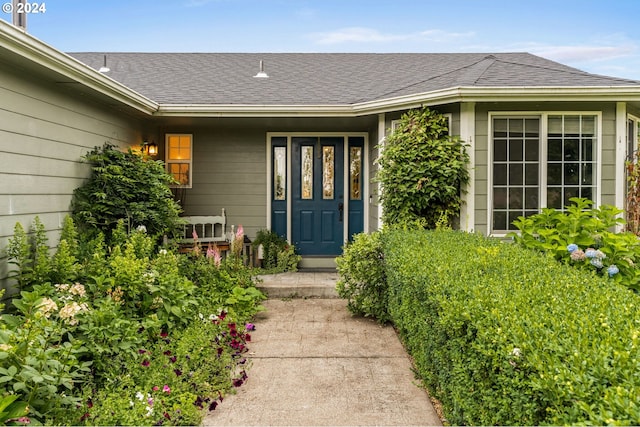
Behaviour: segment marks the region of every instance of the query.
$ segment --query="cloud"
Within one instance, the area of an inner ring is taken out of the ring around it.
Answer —
[[[314,33],[309,35],[316,43],[325,45],[332,44],[338,44],[355,42],[362,43],[382,43],[402,41],[451,41],[452,38],[466,38],[471,37],[475,34],[471,32],[465,33],[458,33],[448,32],[441,30],[427,30],[418,32],[393,34],[394,33],[384,33],[372,28],[360,27],[350,27],[328,32]]]

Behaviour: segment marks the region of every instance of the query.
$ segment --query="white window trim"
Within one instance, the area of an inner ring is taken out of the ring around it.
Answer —
[[[493,196],[493,119],[497,117],[518,118],[539,118],[541,123],[540,134],[540,149],[539,158],[541,159],[539,170],[540,204],[539,208],[541,209],[547,206],[547,198],[546,194],[547,180],[547,148],[548,126],[548,117],[554,115],[561,115],[565,116],[576,115],[589,115],[596,116],[597,130],[596,134],[597,144],[595,156],[596,170],[595,182],[596,189],[595,200],[593,200],[595,206],[600,206],[602,195],[602,151],[603,147],[602,134],[602,111],[532,111],[506,112],[494,111],[488,113],[487,148],[487,157],[488,161],[487,168],[487,234],[494,237],[505,237],[512,231],[506,232],[494,232],[492,228]]]
[[[440,113],[440,114],[448,119],[449,125],[449,136],[452,136],[453,118],[453,117],[452,113]],[[391,120],[391,125],[389,134],[395,132],[401,121],[401,119],[394,119],[396,120]]]
[[[170,188],[185,188],[189,189],[192,188],[193,182],[193,149],[194,141],[193,134],[183,133],[166,133],[165,136],[165,167],[168,173],[170,173],[169,164],[172,163],[176,163],[189,164],[189,185],[171,185]],[[190,146],[190,160],[177,160],[169,159],[169,137],[173,136],[189,136],[191,141]]]

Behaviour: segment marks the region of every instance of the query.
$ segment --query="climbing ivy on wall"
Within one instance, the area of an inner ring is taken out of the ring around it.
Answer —
[[[461,194],[464,186],[469,180],[468,164],[469,157],[464,144],[459,137],[450,137],[446,117],[427,108],[411,110],[402,116],[399,125],[393,133],[387,137],[385,143],[377,148],[382,152],[378,160],[379,168],[377,178],[382,184],[383,221],[387,224],[393,224],[420,221],[428,228],[434,228],[438,225],[451,225],[452,218],[458,217],[462,201]]]

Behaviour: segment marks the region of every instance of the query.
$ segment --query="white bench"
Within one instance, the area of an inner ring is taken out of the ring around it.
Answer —
[[[183,235],[179,242],[181,245],[194,244],[196,240],[194,237],[194,230],[197,236],[197,243],[226,243],[228,238],[226,232],[226,217],[225,210],[223,207],[221,216],[187,216],[182,218],[185,222]]]

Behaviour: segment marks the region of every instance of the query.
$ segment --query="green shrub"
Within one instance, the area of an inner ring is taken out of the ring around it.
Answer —
[[[640,424],[640,411],[635,396],[640,387],[640,333],[637,326],[640,322],[640,297],[615,283],[594,273],[558,263],[553,257],[477,235],[448,231],[392,231],[384,235],[385,260],[389,289],[389,313],[416,364],[417,371],[432,393],[442,401],[446,418],[453,424],[465,425],[616,424]]]
[[[428,228],[435,228],[437,221],[445,218],[449,221],[459,215],[461,203],[461,191],[469,179],[468,166],[469,158],[462,141],[458,138],[449,136],[446,118],[437,112],[425,108],[418,110],[412,110],[402,116],[399,126],[393,133],[386,138],[384,145],[380,146],[379,170],[377,178],[382,184],[381,200],[384,210],[383,221],[390,225],[424,218]]]
[[[159,423],[193,426],[201,421],[203,409],[214,408],[225,395],[246,380],[246,344],[250,338],[244,325],[261,307],[264,295],[255,288],[250,270],[235,256],[219,265],[206,256],[192,257],[156,247],[156,240],[141,227],[129,231],[121,220],[112,231],[111,243],[107,245],[102,231],[91,235],[77,232],[72,221],[66,220],[58,250],[51,257],[43,227],[36,221],[31,237],[19,226],[8,251],[17,270],[13,273],[25,290],[12,300],[13,314],[0,315],[0,406],[6,402],[13,415],[26,405],[30,422],[36,426],[40,422],[52,425],[107,424],[145,425]],[[3,400],[5,395],[16,395],[16,401]],[[149,406],[147,392],[155,403]],[[146,398],[138,400],[138,392]],[[198,279],[196,284],[188,275]]]
[[[612,205],[604,205],[599,208],[593,208],[590,200],[582,198],[571,198],[572,205],[566,207],[566,212],[546,208],[539,214],[520,218],[513,223],[521,232],[511,234],[515,242],[527,248],[547,252],[562,262],[582,268],[596,271],[636,291],[640,291],[640,271],[636,266],[640,261],[640,240],[633,232],[615,233],[612,228],[625,221],[618,216],[623,212]]]
[[[301,259],[300,255],[296,254],[294,245],[289,244],[286,239],[271,230],[263,229],[258,231],[255,239],[252,243],[252,247],[255,249],[262,245],[263,256],[262,267],[269,273],[277,273],[289,271],[297,271],[297,266]]]
[[[376,318],[381,324],[390,321],[387,309],[388,299],[388,290],[385,275],[381,235],[380,231],[369,234],[362,233],[354,236],[354,240],[346,245],[342,255],[336,259],[339,277],[336,288],[340,297],[348,300],[348,308],[352,313]]]
[[[103,232],[109,240],[119,221],[124,221],[129,232],[139,227],[145,227],[147,232],[154,237],[175,232],[180,223],[179,215],[182,209],[174,200],[169,185],[174,183],[173,179],[165,170],[162,162],[152,160],[139,153],[131,151],[125,152],[119,151],[114,145],[106,144],[102,147],[93,149],[85,157],[92,167],[92,175],[84,185],[75,190],[72,202],[73,215],[76,222],[83,230]]]

